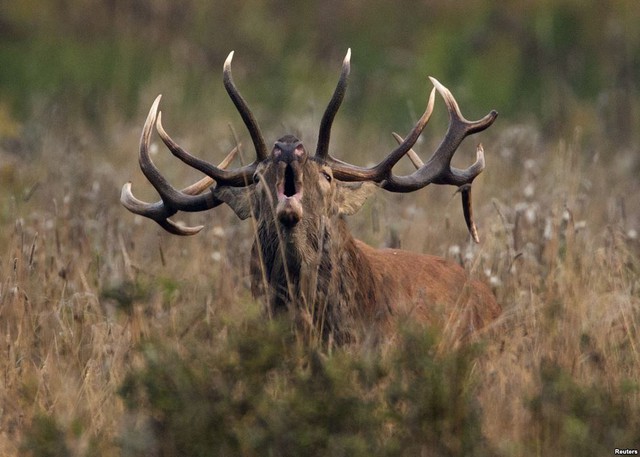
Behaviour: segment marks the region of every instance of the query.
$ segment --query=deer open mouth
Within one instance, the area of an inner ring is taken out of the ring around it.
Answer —
[[[303,193],[302,178],[302,172],[298,161],[292,161],[288,163],[284,162],[279,163],[277,186],[277,196],[278,202],[276,212],[277,217],[281,224],[288,228],[295,226],[302,219],[303,211],[301,201]]]

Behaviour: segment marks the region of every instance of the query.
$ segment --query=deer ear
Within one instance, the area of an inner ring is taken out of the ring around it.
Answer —
[[[252,204],[251,202],[254,191],[254,186],[244,187],[235,187],[221,186],[212,190],[214,196],[225,203],[230,206],[237,216],[242,220],[249,218],[252,214],[251,210]]]
[[[359,182],[355,183],[337,182],[336,191],[336,201],[338,210],[338,214],[345,215],[351,215],[356,213],[363,205],[368,197],[373,194],[373,193],[377,187],[373,182]]]

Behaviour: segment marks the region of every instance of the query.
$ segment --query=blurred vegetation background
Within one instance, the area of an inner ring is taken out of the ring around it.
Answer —
[[[185,111],[200,114],[222,98],[221,67],[228,52],[235,50],[234,72],[244,94],[262,115],[262,124],[279,124],[285,112],[299,113],[311,104],[328,98],[346,48],[353,48],[353,72],[347,105],[341,114],[358,124],[381,128],[410,122],[421,109],[429,89],[426,75],[433,75],[449,86],[469,114],[498,109],[502,122],[535,121],[548,134],[578,125],[587,133],[604,128],[608,137],[627,143],[638,139],[640,66],[640,7],[635,0],[553,1],[454,2],[438,0],[288,2],[256,0],[230,2],[219,0],[154,1],[90,0],[4,0],[0,2],[0,110],[4,134],[29,118],[35,108],[55,107],[57,117],[81,116],[99,129],[113,112],[134,116],[140,103],[149,106],[153,95],[143,90],[151,84],[180,101]]]

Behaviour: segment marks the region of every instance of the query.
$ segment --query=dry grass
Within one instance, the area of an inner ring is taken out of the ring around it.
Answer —
[[[525,193],[509,203],[494,203],[500,219],[494,224],[491,252],[500,252],[497,273],[500,299],[507,306],[503,322],[492,334],[492,342],[481,363],[484,381],[480,397],[485,407],[485,428],[497,448],[507,454],[523,455],[533,450],[542,455],[586,452],[592,455],[614,452],[612,446],[637,448],[638,438],[636,413],[640,404],[638,377],[640,365],[639,342],[640,285],[637,230],[639,217],[632,209],[640,206],[634,191],[638,184],[616,166],[615,162],[629,160],[621,155],[599,161],[597,145],[591,155],[584,152],[584,146],[576,140],[568,145],[562,142],[548,150],[539,161],[526,163],[524,177],[515,193]],[[629,434],[620,433],[621,424],[628,428]]]
[[[427,351],[428,371],[413,366],[421,358],[396,356],[392,347],[382,348],[380,375],[365,382],[351,382],[356,365],[379,358],[364,348],[353,347],[316,357],[294,342],[294,350],[265,368],[260,364],[225,370],[241,352],[243,337],[255,344],[259,335],[284,350],[281,332],[256,330],[260,307],[250,300],[246,280],[251,224],[240,224],[227,209],[219,209],[205,219],[209,230],[189,240],[166,235],[150,221],[136,219],[118,204],[119,186],[134,174],[138,127],[115,126],[100,139],[67,127],[46,130],[18,156],[1,150],[0,249],[0,455],[121,455],[140,455],[158,445],[148,422],[149,414],[166,427],[153,404],[153,387],[142,372],[166,379],[179,395],[182,371],[197,380],[205,398],[221,379],[236,382],[232,396],[251,391],[249,381],[234,376],[255,377],[275,406],[304,409],[295,395],[314,391],[295,370],[315,362],[334,387],[326,401],[350,406],[360,395],[372,417],[380,414],[387,442],[386,453],[431,451],[452,456],[465,450],[452,436],[478,437],[464,428],[474,423],[461,419],[412,448],[403,445],[430,428],[410,426],[411,394],[427,395],[411,386],[450,381],[449,353],[437,344],[415,347]],[[464,353],[462,397],[480,406],[459,406],[447,415],[478,413],[486,443],[477,448],[476,455],[532,455],[613,453],[613,446],[637,448],[640,444],[640,241],[640,195],[638,150],[614,151],[579,138],[544,144],[532,128],[499,126],[504,133],[484,141],[489,169],[479,180],[474,203],[483,241],[479,247],[452,247],[453,241],[466,239],[457,201],[450,201],[451,190],[424,190],[420,196],[379,196],[362,214],[353,217],[354,232],[371,242],[380,243],[389,235],[385,221],[403,216],[395,227],[407,248],[457,256],[477,273],[487,273],[505,310],[501,320],[482,333],[480,349],[471,359]],[[230,408],[229,420],[238,431],[248,419]],[[237,449],[250,456],[254,435],[247,435]],[[192,179],[161,160],[174,180]],[[137,386],[139,397],[119,394],[122,385]],[[399,397],[401,406],[388,399],[399,378]],[[445,222],[430,216],[428,211],[446,212]],[[379,218],[380,231],[371,231],[370,217]],[[339,449],[360,449],[354,442],[344,441]],[[160,360],[155,372],[145,371],[154,360]],[[424,374],[442,368],[440,379]],[[136,174],[133,187],[140,189],[143,180]],[[185,137],[204,131],[196,126]]]

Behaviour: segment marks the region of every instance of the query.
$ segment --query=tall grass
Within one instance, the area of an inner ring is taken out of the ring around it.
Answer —
[[[251,224],[239,224],[231,212],[221,207],[206,217],[209,230],[189,240],[165,235],[149,221],[133,217],[117,203],[119,186],[134,173],[138,127],[122,120],[97,137],[88,129],[45,124],[25,156],[2,151],[0,314],[3,355],[0,359],[0,455],[53,455],[373,455],[602,455],[640,443],[639,327],[640,293],[638,160],[634,150],[604,151],[605,141],[575,137],[545,142],[533,127],[509,126],[484,140],[489,166],[477,184],[475,203],[483,244],[453,249],[452,242],[465,240],[463,223],[447,189],[428,189],[415,196],[376,196],[368,210],[351,218],[355,233],[376,244],[389,235],[383,221],[411,207],[399,232],[407,248],[452,256],[477,273],[486,274],[504,308],[503,316],[469,345],[455,350],[443,344],[436,329],[423,329],[399,322],[396,338],[375,348],[355,345],[327,350],[304,343],[287,322],[267,322],[246,287]],[[192,179],[175,171],[157,157],[173,179]],[[369,220],[377,213],[383,228],[374,233]],[[431,218],[426,210],[449,214],[443,223]],[[195,125],[183,135],[197,137],[201,126]]]
[[[513,304],[505,314],[506,332],[500,331],[500,356],[489,363],[492,376],[482,393],[490,426],[497,438],[507,428],[518,432],[513,436],[498,439],[506,452],[524,453],[534,451],[541,455],[559,452],[573,455],[610,453],[614,447],[633,447],[638,441],[636,414],[640,392],[637,380],[639,356],[638,350],[639,274],[637,215],[627,210],[636,206],[635,198],[626,192],[638,185],[617,169],[615,162],[624,158],[616,155],[610,164],[601,163],[597,144],[589,154],[578,137],[549,148],[542,158],[527,164],[524,179],[512,192],[521,193],[511,205],[495,204],[499,217],[494,228],[494,242],[502,244],[500,278],[503,301]],[[500,398],[509,398],[510,409]]]

